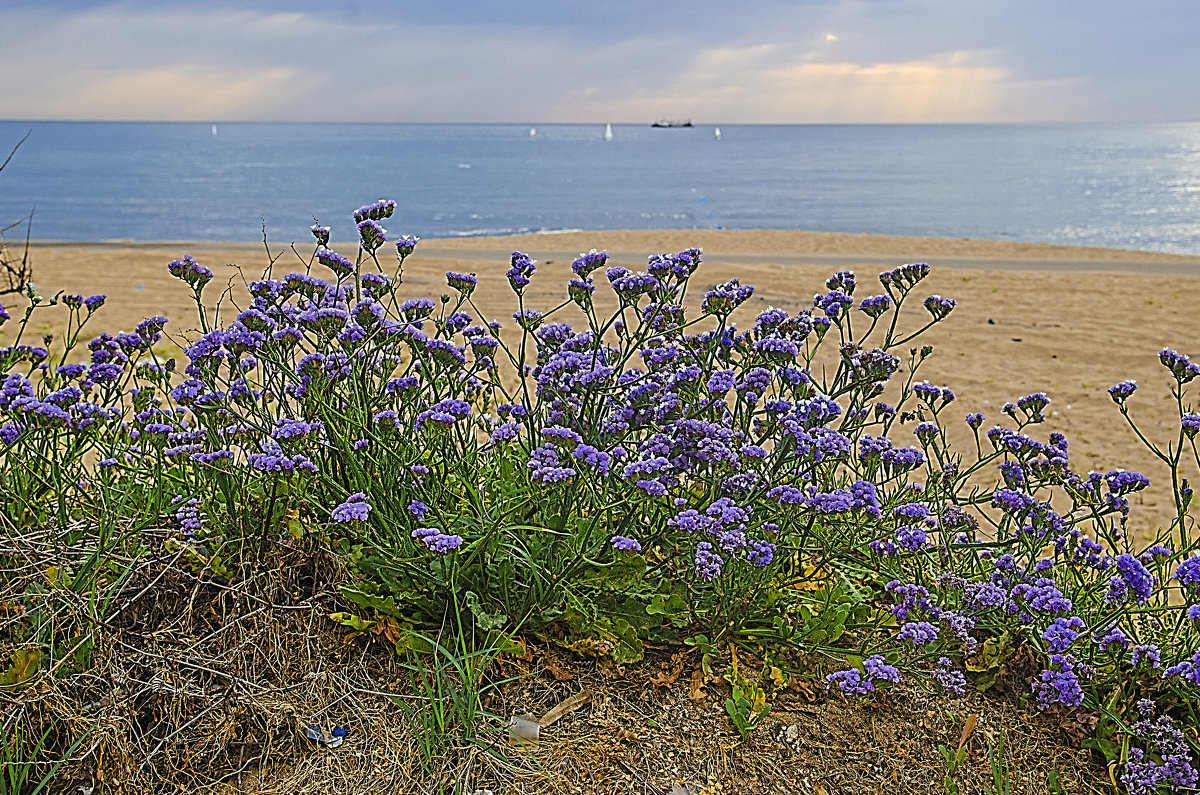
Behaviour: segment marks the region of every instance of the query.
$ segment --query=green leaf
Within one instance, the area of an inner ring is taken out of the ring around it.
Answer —
[[[1012,646],[1010,633],[1007,631],[997,638],[988,638],[982,645],[978,653],[972,658],[968,658],[965,662],[966,669],[973,672],[981,672],[999,668],[1011,657],[1014,651]]]
[[[615,643],[611,655],[615,663],[622,664],[640,661],[644,655],[644,646],[635,628],[623,619],[618,618],[613,624],[613,629],[615,637]]]
[[[464,596],[464,602],[475,620],[476,625],[485,632],[500,630],[508,624],[508,617],[502,613],[491,613],[481,604],[478,595],[472,591],[467,591]]]
[[[1088,738],[1081,741],[1081,747],[1097,751],[1103,755],[1107,762],[1112,762],[1119,760],[1120,756],[1120,746],[1109,739],[1095,738]]]
[[[351,602],[366,609],[375,611],[382,614],[397,617],[401,614],[393,596],[382,597],[376,594],[369,593],[352,585],[342,585],[339,589],[340,594]]]
[[[645,608],[647,614],[673,616],[682,614],[686,616],[687,610],[687,604],[678,594],[672,593],[668,596],[661,594],[656,594],[649,605]]]
[[[345,612],[332,613],[328,616],[331,620],[344,626],[348,626],[358,632],[364,632],[371,628],[376,622],[364,619],[354,614]]]
[[[33,678],[39,669],[44,653],[40,647],[30,647],[28,648],[15,650],[8,655],[12,663],[4,670],[0,672],[0,686],[10,687],[23,685]]]

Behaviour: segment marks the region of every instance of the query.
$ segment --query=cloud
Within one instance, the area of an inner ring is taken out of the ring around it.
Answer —
[[[178,66],[91,72],[78,71],[64,76],[67,85],[55,98],[46,115],[68,114],[72,116],[99,119],[117,118],[220,119],[231,115],[275,117],[283,116],[304,91],[298,84],[296,69],[286,68],[225,69],[195,64],[183,64]]]
[[[758,122],[953,122],[1034,120],[1046,115],[1056,119],[1073,110],[1069,104],[1044,105],[1040,100],[1069,86],[1069,81],[1026,82],[1013,80],[1010,70],[995,64],[987,52],[952,52],[921,60],[871,63],[814,60],[812,51],[790,51],[777,45],[757,45],[743,48],[716,48],[699,52],[688,68],[654,91],[644,88],[631,96],[602,98],[576,94],[558,113],[563,116],[581,115],[596,118],[634,111],[646,118],[675,114],[707,119]]]
[[[953,13],[933,14],[924,3],[905,0],[873,3],[845,0],[753,4],[737,12],[706,0],[698,13],[693,5],[664,0],[647,13],[643,29],[592,5],[585,24],[569,8],[542,0],[526,1],[509,22],[493,8],[494,24],[462,23],[436,3],[414,3],[415,17],[404,18],[406,6],[357,15],[310,1],[305,11],[282,10],[285,3],[272,0],[264,10],[239,10],[210,5],[95,4],[71,0],[56,12],[0,8],[6,46],[0,49],[0,69],[7,87],[0,95],[0,118],[58,118],[202,120],[425,121],[642,121],[679,116],[715,121],[806,122],[1011,121],[1121,118],[1123,113],[1153,114],[1152,104],[1181,109],[1160,78],[1114,63],[1119,79],[1084,72],[1076,61],[1049,71],[1021,48],[1038,37],[1020,34],[1036,21],[999,16],[998,8],[973,2]],[[964,19],[984,9],[996,19]]]

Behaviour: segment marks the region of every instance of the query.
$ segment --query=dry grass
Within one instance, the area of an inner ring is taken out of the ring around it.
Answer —
[[[796,675],[772,696],[773,712],[743,743],[721,706],[729,691],[716,660],[712,679],[703,674],[697,654],[665,650],[640,665],[623,667],[573,656],[550,643],[500,658],[486,676],[502,684],[486,693],[481,707],[489,716],[542,715],[573,695],[578,703],[544,729],[538,747],[511,747],[501,717],[484,717],[476,743],[449,742],[444,757],[428,763],[396,700],[420,705],[408,673],[389,643],[370,633],[356,637],[326,614],[343,608],[335,587],[348,576],[335,556],[316,542],[287,542],[252,578],[225,584],[195,569],[184,551],[168,552],[165,529],[142,534],[151,551],[136,560],[111,559],[113,575],[86,594],[54,587],[51,566],[87,556],[87,543],[68,547],[46,533],[0,539],[0,556],[5,562],[0,629],[4,638],[33,611],[54,622],[59,656],[23,688],[0,691],[7,732],[31,737],[52,725],[45,763],[84,735],[51,790],[118,793],[196,792],[309,793],[379,792],[534,793],[941,792],[945,766],[938,744],[969,749],[957,780],[965,793],[982,792],[992,774],[986,750],[1002,738],[1016,792],[1044,792],[1047,773],[1056,771],[1064,793],[1108,792],[1108,774],[1064,732],[1061,717],[1041,715],[995,693],[950,700],[929,695],[914,683],[900,687],[876,702],[856,703],[826,693],[815,676]],[[347,729],[344,743],[334,749],[304,738],[304,724]],[[94,643],[87,668],[70,672],[68,642],[89,634]]]

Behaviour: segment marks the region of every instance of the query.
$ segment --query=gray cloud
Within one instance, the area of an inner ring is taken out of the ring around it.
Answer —
[[[1144,0],[1139,4],[971,0],[834,0],[748,3],[617,0],[597,5],[528,0],[501,4],[480,0],[451,4],[420,0],[378,12],[368,3],[256,2],[247,11],[204,4],[110,4],[63,0],[0,10],[6,40],[0,63],[8,87],[0,96],[0,118],[369,120],[388,121],[644,121],[666,115],[720,121],[992,121],[1200,117],[1200,98],[1190,78],[1200,66],[1200,47],[1188,35],[1193,0]]]

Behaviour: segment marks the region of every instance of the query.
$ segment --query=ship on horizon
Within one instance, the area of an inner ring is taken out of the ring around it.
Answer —
[[[662,119],[652,123],[651,127],[656,128],[689,128],[693,127],[691,119],[683,120],[670,120]]]

